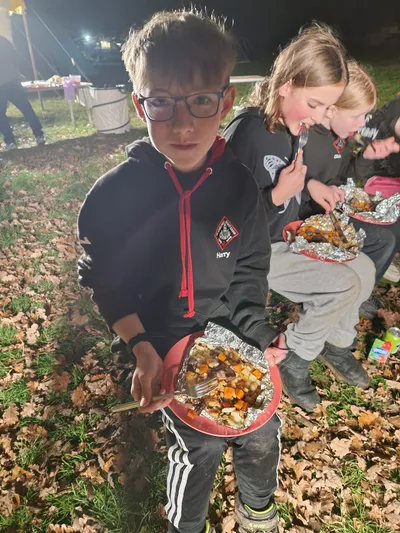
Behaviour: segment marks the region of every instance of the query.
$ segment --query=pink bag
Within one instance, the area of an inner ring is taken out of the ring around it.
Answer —
[[[368,194],[375,195],[377,191],[381,192],[383,198],[387,198],[397,193],[400,193],[400,177],[391,177],[373,176],[367,180],[364,189]]]

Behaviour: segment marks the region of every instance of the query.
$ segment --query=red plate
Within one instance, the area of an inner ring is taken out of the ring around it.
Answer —
[[[344,263],[349,262],[354,260],[356,258],[338,261],[331,259],[324,259],[320,258],[317,254],[311,251],[304,250],[299,252],[299,254],[310,258],[316,260],[323,262],[332,263]],[[295,221],[288,224],[283,228],[282,233],[283,238],[286,243],[287,241],[287,232],[288,232],[295,236],[298,230],[303,223],[303,220]]]
[[[214,421],[202,416],[188,417],[188,410],[185,406],[174,399],[169,406],[169,407],[176,416],[185,423],[196,430],[209,435],[220,437],[233,437],[250,433],[258,429],[271,419],[278,408],[282,392],[282,386],[278,368],[275,366],[270,369],[270,374],[271,380],[274,385],[274,391],[272,401],[250,426],[242,430],[237,430],[218,424]],[[164,361],[164,374],[162,386],[167,393],[175,390],[175,380],[181,366],[182,359],[187,353],[196,338],[202,334],[202,332],[197,332],[182,339],[171,348]]]
[[[398,222],[383,222],[379,221],[376,219],[364,217],[362,214],[356,213],[354,214],[348,214],[349,217],[360,221],[365,222],[376,225],[392,225]]]

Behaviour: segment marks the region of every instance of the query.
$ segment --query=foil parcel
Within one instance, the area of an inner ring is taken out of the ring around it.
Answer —
[[[236,351],[239,355],[241,360],[252,364],[254,368],[258,368],[264,375],[261,381],[261,388],[260,393],[257,398],[256,406],[250,406],[246,412],[246,416],[243,420],[242,424],[227,424],[226,420],[216,419],[207,413],[205,405],[200,412],[196,411],[199,416],[205,417],[219,424],[231,427],[237,430],[244,429],[250,426],[265,409],[272,399],[274,391],[274,386],[270,378],[268,363],[265,359],[263,352],[257,348],[250,345],[243,341],[233,333],[225,328],[214,323],[210,322],[205,329],[204,334],[195,340],[195,344],[204,344],[213,349],[222,350],[230,348]],[[183,361],[177,377],[176,387],[177,391],[186,385],[186,375],[188,364],[191,358],[192,347],[183,360]],[[174,398],[181,403],[186,403],[189,399],[183,395],[178,395]]]
[[[345,201],[341,206],[344,213],[352,216],[357,215],[357,218],[363,221],[377,224],[382,223],[387,224],[396,223],[400,215],[400,193],[397,193],[386,199],[382,199],[382,194],[378,191],[375,196],[371,196],[362,189],[356,186],[352,178],[348,178],[346,185],[342,185],[340,188],[345,192]],[[362,202],[368,202],[372,203],[374,207],[372,211],[357,211],[350,203],[353,199]]]
[[[287,241],[291,250],[295,253],[309,252],[317,259],[323,261],[329,260],[336,262],[341,262],[355,259],[359,254],[363,246],[366,234],[363,229],[356,231],[353,224],[349,223],[349,217],[342,214],[336,213],[336,216],[343,232],[348,242],[347,248],[336,246],[328,242],[311,242],[299,235],[295,235],[287,230]],[[315,215],[306,219],[305,223],[327,233],[335,231],[332,221],[328,215]]]

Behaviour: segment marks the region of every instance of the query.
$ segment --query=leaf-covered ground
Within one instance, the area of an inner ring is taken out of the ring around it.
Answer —
[[[82,532],[87,533],[159,533],[165,529],[165,445],[158,415],[144,417],[129,413],[109,416],[109,406],[128,398],[130,361],[109,351],[110,337],[100,317],[93,308],[89,294],[77,287],[75,228],[77,213],[85,194],[96,178],[124,158],[124,146],[144,133],[137,130],[123,136],[97,136],[90,132],[84,138],[63,140],[39,149],[31,148],[0,156],[0,533]],[[400,358],[393,355],[385,366],[367,363],[366,355],[374,337],[381,335],[389,325],[400,324],[399,287],[387,283],[378,288],[383,304],[380,320],[360,322],[357,356],[361,357],[372,378],[372,386],[367,392],[342,385],[318,362],[312,372],[323,394],[323,403],[312,416],[282,400],[280,412],[283,422],[280,487],[277,493],[282,530],[292,532],[321,531],[327,533],[386,533],[400,530]],[[228,533],[236,530],[232,509],[235,480],[229,450],[218,473],[212,498],[211,516],[219,531]],[[272,294],[269,303],[273,320],[283,327],[296,316],[296,307]]]

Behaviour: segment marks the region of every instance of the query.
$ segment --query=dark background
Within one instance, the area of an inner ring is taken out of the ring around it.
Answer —
[[[227,17],[227,24],[233,26],[233,30],[240,44],[241,58],[267,65],[273,61],[273,56],[301,26],[313,20],[317,20],[333,25],[340,35],[349,51],[359,59],[375,59],[383,60],[400,56],[400,0],[337,0],[211,0],[194,5]],[[131,26],[140,27],[155,11],[189,7],[192,2],[169,0],[26,0],[32,40],[34,44],[40,73],[46,78],[54,74],[53,70],[62,75],[74,72],[69,57],[50,35],[39,18],[49,27],[69,54],[92,81],[107,83],[126,82],[126,77],[116,48],[111,52],[88,57],[88,46],[83,41],[83,35],[91,35],[95,39],[104,39],[122,42],[128,33]],[[25,38],[20,16],[13,15],[14,40],[21,57],[21,70],[27,77],[31,76]]]

